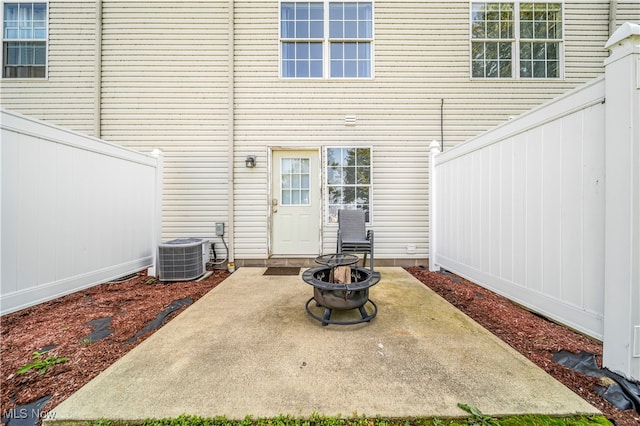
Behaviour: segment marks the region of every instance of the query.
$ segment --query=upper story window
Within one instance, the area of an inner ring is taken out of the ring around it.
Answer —
[[[473,78],[561,78],[563,63],[563,14],[562,3],[520,2],[471,2],[471,74]]]
[[[3,66],[2,77],[7,78],[44,78],[46,74],[47,40],[47,3],[5,2],[3,6],[3,26],[2,39],[3,45],[2,50]]]
[[[288,1],[280,4],[281,76],[286,78],[372,78],[373,8],[372,2],[338,2],[325,0],[313,2]]]

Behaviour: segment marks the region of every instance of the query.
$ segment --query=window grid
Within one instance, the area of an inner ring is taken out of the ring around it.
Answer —
[[[307,158],[281,158],[281,203],[284,205],[293,206],[310,205],[310,160]]]
[[[331,77],[338,78],[348,78],[353,77],[362,78],[366,78],[370,77],[371,61],[370,49],[372,45],[368,42],[331,42]]]
[[[27,2],[3,2],[2,7],[3,14],[2,25],[3,51],[2,49],[3,67],[2,77],[7,78],[46,78],[47,46],[47,3]]]
[[[471,78],[562,78],[562,40],[563,12],[562,3],[547,3],[517,2],[472,2],[470,19],[471,47]]]
[[[559,77],[559,66],[558,51],[559,47],[557,42],[520,42],[520,76],[523,78],[555,78]]]
[[[363,209],[368,223],[370,221],[371,203],[371,148],[336,147],[327,149],[326,154],[327,161],[326,166],[327,206],[327,223],[337,223],[337,214],[340,209]]]
[[[369,78],[371,74],[371,50],[372,28],[372,4],[368,2],[331,2],[329,8],[329,31],[330,53],[330,77],[335,78]]]
[[[558,78],[560,74],[560,52],[562,36],[562,10],[560,5],[556,3],[521,3],[520,8],[520,78]]]
[[[474,42],[472,47],[473,55],[473,59],[472,68],[473,72],[472,76],[482,78],[511,78],[513,75],[513,69],[512,65],[513,59],[511,42]]]
[[[328,0],[304,2],[294,1],[280,2],[281,75],[282,78],[372,78],[373,6],[371,1],[363,1],[341,2]]]

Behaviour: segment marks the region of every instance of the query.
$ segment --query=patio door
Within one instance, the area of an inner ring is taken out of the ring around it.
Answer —
[[[273,256],[301,257],[316,256],[320,253],[320,183],[319,154],[317,150],[272,150],[272,156],[271,221],[272,219],[271,252]]]

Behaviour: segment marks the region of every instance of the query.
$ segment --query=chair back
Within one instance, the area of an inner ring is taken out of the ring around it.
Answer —
[[[349,241],[352,240],[366,240],[365,217],[364,210],[358,209],[356,210],[338,210],[338,219],[339,229],[343,240]]]

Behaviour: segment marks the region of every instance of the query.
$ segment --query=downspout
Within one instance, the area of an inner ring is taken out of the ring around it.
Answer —
[[[235,144],[234,141],[235,136],[234,131],[234,118],[235,114],[234,107],[234,40],[235,36],[234,31],[234,0],[229,0],[228,3],[228,96],[228,117],[227,121],[228,133],[228,201],[228,210],[227,214],[228,220],[228,247],[229,252],[228,257],[228,262],[234,262],[235,257],[234,242],[234,218],[235,196],[234,171]]]
[[[95,53],[94,71],[95,75],[94,88],[94,136],[97,138],[101,138],[101,90],[102,72],[101,68],[102,60],[102,0],[96,0],[95,7],[96,8],[95,15]]]
[[[618,2],[615,0],[610,0],[609,3],[609,16],[608,20],[609,26],[609,36],[610,38],[615,31],[617,26],[617,6]]]

